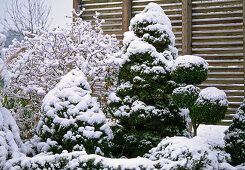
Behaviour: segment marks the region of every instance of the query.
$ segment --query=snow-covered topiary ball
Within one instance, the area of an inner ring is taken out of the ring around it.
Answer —
[[[177,58],[174,62],[173,70],[172,71],[171,75],[174,81],[178,82],[176,83],[187,84],[199,84],[207,79],[208,71],[208,63],[202,58],[197,56],[189,55],[185,55]]]
[[[181,108],[189,108],[193,106],[197,99],[200,92],[200,88],[193,85],[186,85],[188,86],[176,88],[173,92],[172,95],[173,100],[176,105]]]
[[[228,104],[227,97],[224,91],[218,89],[214,87],[209,87],[204,89],[200,92],[200,93],[198,98],[194,105],[191,109],[190,114],[190,118],[194,121],[201,123],[208,123],[206,124],[216,123],[219,121],[224,117],[228,107]]]
[[[241,104],[233,118],[232,123],[229,127],[227,131],[225,131],[225,138],[224,136],[225,144],[225,151],[228,153],[230,153],[232,162],[235,165],[242,164],[240,163],[245,163],[245,99],[242,104]]]
[[[159,161],[164,167],[164,169],[219,169],[218,166],[218,159],[216,155],[213,151],[211,146],[204,142],[202,138],[196,137],[190,139],[185,137],[170,137],[172,138],[166,137],[168,138],[163,139],[157,146],[149,151],[149,154],[144,155],[146,157],[153,161]]]
[[[94,153],[102,155],[108,153],[109,142],[113,137],[112,132],[106,120],[106,117],[100,109],[96,100],[96,98],[92,97],[90,87],[85,76],[81,70],[73,70],[61,78],[61,80],[45,97],[42,106],[43,116],[39,124],[39,136],[42,140],[36,148],[40,151],[51,151],[54,153],[60,153],[64,150],[70,151],[79,150],[84,150],[88,153]]]

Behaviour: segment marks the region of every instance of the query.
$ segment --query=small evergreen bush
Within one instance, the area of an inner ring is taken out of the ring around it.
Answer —
[[[189,139],[185,137],[172,137],[170,138],[168,137],[164,139],[157,145],[157,147],[151,149],[148,154],[144,155],[146,157],[153,161],[158,161],[162,163],[163,164],[159,167],[163,166],[167,169],[220,169],[218,167],[218,162],[219,160],[216,154],[211,146],[203,142],[200,138],[196,137]],[[171,163],[167,162],[171,160]]]
[[[174,66],[173,69],[171,73],[172,79],[178,83],[183,84],[199,84],[207,79],[208,71],[208,63],[202,58],[197,56],[187,55],[186,55],[178,57],[174,62]]]
[[[61,78],[63,79],[44,97],[42,108],[43,116],[39,123],[39,130],[38,135],[41,139],[41,141],[37,146],[38,151],[51,151],[54,153],[61,153],[64,149],[69,152],[77,150],[84,150],[88,153],[94,153],[102,155],[104,154],[108,154],[109,147],[109,143],[113,136],[110,128],[103,113],[100,109],[95,98],[91,96],[91,90],[86,78],[82,71],[78,70],[73,70]]]
[[[196,101],[201,90],[200,89],[200,88],[193,85],[186,85],[188,86],[176,88],[173,92],[172,95],[173,100],[176,105],[181,108],[191,108],[194,104]]]
[[[228,107],[228,103],[226,95],[224,92],[214,87],[209,87],[204,89],[203,89],[199,95],[198,99],[197,100],[191,109],[190,115],[191,119],[200,123],[213,124],[219,121],[224,117]]]
[[[225,144],[225,151],[228,153],[230,153],[232,162],[234,165],[238,165],[242,163],[245,163],[245,99],[238,109],[236,113],[233,118],[232,123],[229,127],[227,131],[225,131],[225,138],[224,136]]]

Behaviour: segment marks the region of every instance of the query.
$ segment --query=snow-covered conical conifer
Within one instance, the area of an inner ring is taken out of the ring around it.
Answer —
[[[101,111],[95,98],[91,96],[91,90],[86,78],[82,71],[75,69],[63,76],[61,80],[45,97],[43,101],[42,110],[44,114],[39,124],[39,136],[41,141],[36,148],[40,151],[51,151],[54,153],[60,153],[64,150],[70,152],[76,150],[85,150],[88,154],[94,153],[102,155],[107,154],[110,140],[111,140],[113,136],[110,128],[102,111]]]
[[[184,116],[180,114],[180,110],[173,104],[169,96],[173,92],[174,84],[170,77],[171,65],[172,61],[177,57],[177,51],[174,46],[175,40],[170,21],[160,6],[154,3],[150,3],[147,7],[133,18],[130,23],[129,31],[124,34],[123,45],[122,49],[123,53],[119,73],[116,93],[109,95],[110,111],[113,117],[118,120],[119,126],[114,126],[114,144],[115,154],[121,154],[128,157],[133,157],[142,155],[160,142],[163,137],[182,134],[186,127],[186,122]]]

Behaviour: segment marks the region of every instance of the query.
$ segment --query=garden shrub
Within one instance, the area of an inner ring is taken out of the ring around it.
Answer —
[[[38,135],[41,139],[37,146],[37,149],[42,152],[46,151],[50,151],[54,153],[61,153],[64,149],[69,152],[79,150],[83,151],[84,149],[88,154],[94,153],[102,155],[109,154],[110,141],[113,137],[112,132],[107,122],[104,114],[99,107],[96,98],[92,97],[90,87],[85,76],[82,71],[76,69],[66,74],[56,86],[44,98],[42,106],[43,116],[42,116],[38,126],[39,130]]]
[[[190,139],[185,137],[172,137],[170,138],[168,137],[164,139],[157,145],[157,147],[151,149],[148,154],[144,155],[146,157],[153,161],[159,161],[160,167],[165,167],[165,169],[219,169],[219,161],[218,156],[211,146],[202,141],[204,140],[202,138],[196,137]],[[167,162],[170,161],[172,162]]]
[[[174,105],[170,97],[175,85],[170,76],[171,66],[172,61],[177,57],[177,51],[174,45],[175,38],[172,32],[171,23],[160,6],[154,3],[149,3],[147,7],[133,18],[130,23],[129,31],[124,34],[122,53],[122,58],[120,65],[116,92],[109,96],[109,102],[110,112],[119,124],[113,127],[114,137],[114,155],[119,156],[134,157],[141,156],[161,141],[161,139],[167,136],[182,135],[186,129],[186,123],[185,116],[181,115],[178,107]]]
[[[197,56],[189,55],[179,56],[174,62],[174,66],[171,75],[173,80],[181,84],[195,84],[193,85],[199,84],[207,79],[208,71],[208,63],[202,58]]]
[[[224,91],[218,89],[214,87],[209,87],[204,89],[200,92],[200,93],[198,98],[193,106],[191,107],[190,112],[190,118],[191,118],[194,130],[194,135],[196,135],[198,126],[202,123],[209,124],[214,124],[218,122],[222,119],[223,119],[228,108],[228,104],[227,97]]]
[[[14,54],[21,48],[25,48],[25,50],[19,53],[11,62],[8,67],[8,69],[12,74],[10,87],[7,92],[8,100],[13,100],[8,105],[14,110],[18,126],[20,126],[22,139],[27,139],[35,133],[36,123],[36,119],[39,119],[42,101],[45,95],[60,81],[60,77],[64,75],[73,69],[77,68],[81,69],[87,78],[93,93],[101,98],[107,94],[105,91],[109,89],[113,83],[112,73],[116,70],[112,68],[116,65],[111,60],[112,54],[119,51],[118,41],[114,35],[104,34],[101,26],[104,21],[99,19],[99,13],[96,13],[95,18],[93,22],[85,21],[79,16],[76,16],[73,21],[64,28],[62,27],[54,27],[44,31],[40,30],[38,34],[33,34],[28,32],[24,32],[27,36],[21,41],[14,40],[12,45],[9,46],[5,52],[7,59]],[[100,82],[102,88],[95,88],[95,85]]]
[[[2,96],[0,93],[0,169],[2,169],[5,165],[6,161],[10,159],[17,158],[24,155],[23,151],[25,151],[23,143],[20,138],[19,128],[18,127],[15,121],[10,112],[10,111],[3,107],[1,102],[2,100]],[[6,40],[6,37],[2,34],[0,34],[0,71],[0,92],[3,94],[8,87],[9,81],[9,75],[7,71],[4,67],[5,57],[3,51],[2,53],[2,49]]]
[[[225,144],[225,151],[231,155],[232,164],[237,165],[244,163],[245,165],[245,99],[238,109],[232,120],[232,122],[227,131],[225,131],[225,138],[224,136]]]
[[[184,87],[179,87],[173,90],[172,97],[174,102],[178,107],[183,108],[191,108],[194,104],[196,101],[201,90],[200,89],[200,88],[193,85],[188,85]]]
[[[174,104],[181,108],[186,108],[188,109],[194,131],[194,135],[197,136],[197,129],[200,123],[211,124],[217,123],[219,121],[223,118],[226,112],[228,107],[228,103],[226,95],[224,92],[214,87],[211,87],[204,89],[200,92],[200,89],[196,86],[198,85],[207,79],[208,71],[208,64],[203,58],[196,56],[188,55],[184,55],[186,56],[181,56],[174,60],[173,69],[172,67],[171,75],[172,79],[176,82],[179,87],[174,90],[171,97],[172,97]]]
[[[219,121],[224,117],[228,107],[228,103],[226,94],[224,93],[225,92],[214,87],[209,87],[207,88],[206,88],[201,91],[197,100],[193,106],[191,110],[190,115],[191,119],[192,119],[198,122],[203,123],[209,124],[213,124]]]

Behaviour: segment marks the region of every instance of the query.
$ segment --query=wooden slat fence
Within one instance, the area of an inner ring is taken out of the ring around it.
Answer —
[[[241,0],[120,0],[73,0],[78,4],[80,9],[85,8],[82,18],[88,21],[93,20],[93,16],[96,11],[101,13],[101,19],[105,19],[105,23],[103,25],[104,32],[107,34],[115,34],[120,41],[123,37],[123,33],[128,27],[130,18],[142,11],[149,2],[154,2],[159,4],[164,10],[166,14],[170,19],[172,23],[174,33],[176,37],[176,46],[179,51],[179,55],[190,54],[200,56],[208,61],[210,70],[208,78],[201,86],[201,88],[212,86],[214,86],[225,91],[228,97],[229,103],[229,108],[225,118],[220,124],[229,125],[236,110],[244,99],[244,86],[245,44],[245,1]]]

